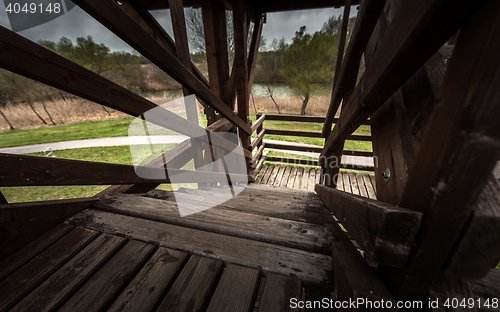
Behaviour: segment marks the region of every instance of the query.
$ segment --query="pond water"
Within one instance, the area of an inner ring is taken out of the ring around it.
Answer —
[[[152,97],[159,98],[179,98],[183,96],[182,89],[178,89],[174,90],[169,90],[146,92],[142,92],[141,95],[145,97],[152,98]],[[295,95],[292,89],[288,86],[284,84],[278,84],[274,86],[274,96],[279,97],[294,97]],[[253,96],[267,96],[267,89],[265,84],[254,83],[252,87],[252,92]],[[331,91],[331,85],[323,85],[317,93],[317,94],[322,95],[330,95]]]

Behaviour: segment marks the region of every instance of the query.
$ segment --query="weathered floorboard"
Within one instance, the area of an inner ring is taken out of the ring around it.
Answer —
[[[290,307],[290,298],[301,298],[301,283],[299,280],[288,277],[275,274],[267,274],[263,292],[259,307],[259,312],[284,312],[297,310]]]
[[[332,235],[328,228],[319,225],[281,219],[235,211],[218,206],[205,210],[208,206],[202,202],[190,201],[190,207],[200,212],[187,216],[181,217],[176,202],[123,194],[108,194],[99,199],[94,207],[103,210],[115,213],[197,229],[222,234],[261,241],[320,253],[328,253],[330,243]],[[188,201],[192,195],[176,192],[176,200]]]
[[[0,299],[0,311],[6,311],[14,305],[31,291],[35,287],[49,276],[98,236],[99,233],[91,230],[79,228],[75,228],[59,240],[23,266],[5,279],[0,284],[0,292],[2,296]]]
[[[331,257],[324,255],[303,251],[287,247],[213,233],[147,220],[89,209],[68,220],[71,224],[84,226],[108,233],[118,234],[167,247],[188,251],[195,254],[223,260],[229,262],[238,263],[242,265],[287,275],[292,275],[305,280],[318,283],[330,281]]]
[[[201,311],[205,309],[209,299],[209,294],[211,289],[215,283],[221,269],[223,262],[218,260],[194,255],[190,257],[187,263],[158,308],[158,311]]]
[[[126,240],[119,237],[106,234],[103,234],[98,237],[84,249],[61,268],[56,273],[52,275],[20,302],[10,311],[51,311],[55,309],[91,276],[108,258],[112,256],[117,249],[121,247]]]
[[[152,245],[137,241],[132,240],[128,242],[97,272],[61,307],[60,311],[69,311],[73,312],[80,311],[100,311],[108,306],[113,298],[123,286],[133,275],[136,270],[141,267],[144,262],[156,248]]]
[[[167,288],[173,281],[174,277],[185,261],[187,254],[183,252],[160,247],[153,255],[140,271],[118,297],[107,311],[128,311],[133,312],[141,310],[148,311],[152,310]]]
[[[260,274],[259,270],[244,267],[233,264],[229,264],[225,269],[215,291],[206,312],[231,312],[235,311],[248,312],[253,308],[253,304],[259,284],[259,280]]]

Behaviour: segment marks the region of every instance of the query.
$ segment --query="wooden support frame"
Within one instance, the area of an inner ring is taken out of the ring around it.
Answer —
[[[0,174],[3,178],[0,182],[0,186],[30,186],[53,185],[91,185],[155,183],[171,183],[169,173],[175,175],[179,178],[176,182],[183,183],[216,182],[228,182],[227,174],[209,172],[172,169],[155,168],[92,162],[49,158],[41,157],[0,154]],[[247,182],[247,175],[231,174],[231,180],[235,182]],[[155,177],[150,179],[137,177],[139,172],[142,176]]]
[[[335,115],[342,100],[347,90],[352,88],[356,82],[357,75],[362,54],[370,38],[371,31],[375,26],[385,4],[385,0],[365,0],[360,7],[360,11],[356,22],[353,31],[344,60],[339,71],[339,78],[335,80],[330,105],[327,113],[322,132],[323,137],[327,138],[331,130]]]
[[[368,256],[370,260],[376,263],[397,267],[403,267],[409,254],[416,235],[419,229],[422,217],[422,213],[417,212],[402,208],[393,205],[351,194],[322,185],[317,184],[315,190],[322,201],[355,239],[362,249]]]
[[[134,21],[118,4],[111,0],[100,1],[98,0],[77,0],[75,3],[139,52],[150,60],[161,69],[194,93],[210,106],[216,110],[244,132],[250,135],[250,127],[228,107],[216,95],[185,67],[181,64],[179,60],[166,50],[147,32]]]
[[[208,70],[210,87],[217,96],[230,108],[234,110],[229,88],[229,65],[227,39],[226,18],[226,8],[216,1],[202,0],[202,12],[205,37],[207,60],[207,66]]]
[[[4,195],[3,196],[2,192],[0,192],[0,204],[7,204],[8,202]]]
[[[234,36],[235,56],[234,60],[235,64],[235,74],[237,94],[237,99],[238,115],[241,120],[247,122],[249,117],[249,107],[248,102],[249,98],[248,67],[247,44],[248,31],[247,14],[244,0],[237,0],[233,2],[233,18]],[[244,132],[240,131],[239,134],[243,149],[248,150],[250,146],[250,136],[252,132],[250,128],[250,132]],[[247,170],[249,170],[249,163],[247,159]]]
[[[332,241],[332,247],[333,263],[337,301],[356,301],[359,299],[381,302],[382,300],[386,302],[389,301],[394,302],[394,298],[372,269],[354,246],[348,237],[336,223],[332,224],[336,238]],[[370,311],[363,306],[359,306],[359,309],[345,307],[349,311]]]
[[[403,270],[385,272],[386,281],[398,298],[422,298],[443,266],[471,214],[476,199],[497,162],[500,151],[497,143],[500,138],[498,123],[500,116],[500,110],[498,106],[500,77],[498,70],[500,66],[500,43],[495,39],[500,31],[500,3],[488,1],[462,29],[453,57],[450,61],[440,95],[440,101],[430,120],[427,132],[410,174],[400,206],[424,212],[425,218],[408,262]]]
[[[150,110],[158,107],[156,104],[90,71],[23,37],[0,26],[0,41],[4,48],[3,53],[0,54],[0,67],[84,98],[89,100],[134,116],[139,116]],[[163,108],[155,114],[151,114],[149,121],[161,126],[178,132],[185,135],[202,140],[206,137],[206,130]],[[227,150],[234,150],[237,145],[224,139],[214,142],[217,146]],[[251,159],[251,152],[244,151],[246,157]]]
[[[483,5],[483,1],[474,1],[470,0],[457,3],[450,0],[442,0],[438,1],[426,0],[417,2],[406,2],[402,3],[398,13],[392,22],[366,70],[361,80],[357,85],[348,102],[344,107],[339,121],[334,129],[329,135],[321,156],[327,155],[329,151],[333,151],[340,147],[345,138],[357,129],[361,123],[374,113],[414,72],[418,70],[467,19]]]

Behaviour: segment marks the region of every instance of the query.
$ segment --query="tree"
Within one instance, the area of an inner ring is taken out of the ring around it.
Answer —
[[[280,72],[285,81],[289,84],[292,89],[302,100],[301,115],[305,115],[307,105],[312,94],[320,88],[320,84],[332,82],[333,78],[337,36],[325,34],[320,31],[313,34],[313,35],[306,33],[306,27],[302,26],[296,33],[291,44],[285,49],[284,56],[284,62]]]
[[[259,57],[259,80],[261,80],[265,86],[266,95],[270,97],[276,107],[279,114],[281,113],[279,106],[274,97],[275,87],[276,89],[276,83],[283,81],[280,75],[279,69],[283,66],[284,58],[284,54],[286,46],[284,36],[280,40],[274,38],[270,46],[269,50],[261,53]]]
[[[94,42],[92,37],[88,36],[87,38],[80,37],[76,39],[77,43],[74,49],[75,56],[80,60],[82,64],[98,74],[100,74],[109,68],[109,64],[107,56],[110,50],[108,47],[103,44],[98,44]]]

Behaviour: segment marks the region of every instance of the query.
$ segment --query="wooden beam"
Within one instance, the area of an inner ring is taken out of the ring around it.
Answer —
[[[0,224],[2,224],[2,232],[0,242],[0,260],[5,258],[39,237],[56,226],[62,223],[67,219],[89,207],[97,200],[94,198],[81,198],[77,199],[70,199],[36,202],[5,204],[0,204]]]
[[[378,18],[385,4],[385,0],[365,0],[360,6],[360,10],[351,37],[346,54],[339,72],[333,87],[331,101],[327,113],[322,132],[323,137],[327,138],[331,130],[333,120],[342,100],[348,89],[351,89],[356,82],[361,57],[369,40],[373,30],[378,20]]]
[[[227,175],[219,173],[173,169],[154,168],[126,165],[122,165],[92,162],[41,157],[0,154],[0,174],[3,178],[0,182],[0,186],[30,186],[53,185],[92,185],[154,183],[171,183],[169,175],[176,175],[179,182],[188,183],[229,181]],[[231,181],[247,182],[247,175],[231,174]],[[158,179],[147,179],[138,177],[138,172],[143,176],[157,177]]]
[[[266,129],[262,129],[257,136],[252,142],[250,146],[250,148],[252,151],[256,148],[254,147],[260,147],[264,136],[266,133]]]
[[[234,124],[242,129],[243,132],[250,134],[250,129],[246,122],[240,118],[228,107],[207,87],[186,68],[179,61],[176,57],[169,53],[152,37],[143,29],[117,4],[111,0],[102,1],[98,0],[77,0],[75,3],[123,40],[184,86],[190,90]]]
[[[319,132],[302,131],[284,130],[266,129],[266,133],[270,135],[294,136],[305,137],[314,137],[319,138],[323,135]],[[350,135],[347,140],[360,141],[372,141],[372,136],[358,135]]]
[[[235,0],[233,3],[233,19],[234,35],[235,57],[234,55],[236,82],[238,111],[238,115],[241,120],[247,122],[249,117],[249,98],[248,67],[247,44],[248,31],[247,16],[244,0]],[[248,150],[250,145],[250,136],[252,132],[250,128],[250,132],[239,132],[241,143],[244,149]],[[249,163],[247,160],[247,168],[249,168]]]
[[[299,151],[319,153],[321,152],[322,147],[318,146],[303,144],[288,144],[285,142],[281,143],[275,142],[271,143],[266,141],[266,148],[277,149]],[[355,156],[366,157],[373,157],[373,152],[369,151],[355,150],[343,150],[343,155]]]
[[[347,34],[348,24],[350,16],[351,0],[346,0],[344,8],[343,17],[338,45],[336,65],[335,67],[334,86],[335,87],[337,81],[340,75],[346,42],[346,38]]]
[[[485,1],[474,1],[470,0],[458,2],[449,0],[427,0],[416,2],[403,2],[398,12],[387,31],[380,45],[366,69],[362,79],[357,85],[348,103],[343,108],[343,112],[335,128],[329,135],[323,151],[322,156],[338,148],[345,138],[353,132],[387,100],[390,96],[442,46],[445,41],[483,5]]]
[[[23,37],[5,28],[0,27],[0,41],[4,49],[0,56],[0,67],[29,78],[33,79],[92,101],[134,116],[140,116],[155,108],[159,108],[156,104],[106,79]],[[205,129],[165,109],[162,109],[148,115],[148,121],[199,140],[204,140],[206,136]],[[225,150],[234,150],[237,146],[233,143],[222,139],[214,143]]]
[[[373,269],[369,265],[339,226],[339,225],[333,222],[332,226],[336,237],[332,242],[333,265],[334,271],[336,295],[336,300],[342,302],[344,301],[349,302],[360,300],[369,300],[373,302],[389,301],[394,302],[394,299],[389,291],[380,280]],[[355,308],[347,306],[344,308],[349,311],[369,311],[373,310],[384,311],[388,309],[370,309],[366,306],[361,304]],[[394,311],[397,309],[392,309],[389,311]]]
[[[251,127],[251,129],[252,133],[256,131],[259,128],[261,128],[263,123],[266,119],[266,115],[264,114],[259,117]]]
[[[459,240],[459,242],[449,260],[445,272],[449,276],[457,278],[474,279],[479,279],[485,277],[491,268],[496,266],[500,260],[500,219],[500,186],[498,181],[491,175],[487,183],[479,195],[471,217]]]
[[[173,55],[177,56],[177,50],[174,42],[170,36],[162,27],[154,17],[147,11],[143,10],[139,10],[136,5],[127,1],[122,1],[121,8],[141,27],[149,34],[166,50]],[[207,79],[204,76],[191,61],[189,67],[193,73],[200,81],[207,86],[209,86]]]
[[[248,93],[247,100],[249,100],[254,80],[255,72],[255,67],[256,69],[258,55],[264,22],[266,18],[265,14],[260,14],[254,24],[251,42],[249,49],[248,60]]]
[[[389,204],[373,200],[356,195],[337,190],[329,187],[317,184],[315,190],[319,197],[327,207],[354,238],[364,252],[366,253],[370,260],[376,263],[397,267],[403,266],[410,251],[421,222],[422,217],[421,213],[402,208]]]
[[[297,122],[305,122],[320,123],[324,123],[325,119],[325,117],[306,116],[298,115],[280,115],[266,114],[266,120],[292,121]]]
[[[463,27],[452,58],[449,63],[447,73],[440,92],[440,100],[432,116],[421,147],[409,176],[408,182],[400,206],[423,212],[425,216],[409,260],[403,271],[387,273],[387,282],[400,298],[422,298],[428,290],[432,281],[441,271],[444,264],[468,221],[477,198],[498,160],[500,133],[498,127],[500,116],[500,110],[497,104],[500,98],[499,88],[500,78],[498,71],[500,67],[500,45],[497,39],[500,29],[500,3],[489,2]]]
[[[207,66],[211,91],[212,90],[229,108],[234,109],[230,96],[229,89],[229,65],[227,39],[226,8],[216,1],[202,0],[202,11],[205,39],[207,59]]]

